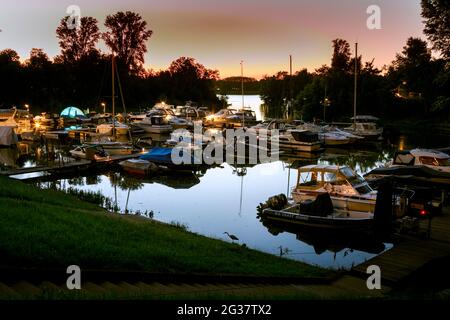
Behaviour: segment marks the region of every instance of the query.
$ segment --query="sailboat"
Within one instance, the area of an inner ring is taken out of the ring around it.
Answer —
[[[115,57],[113,53],[112,58],[112,119],[110,122],[98,125],[96,129],[97,133],[104,135],[115,137],[120,135],[122,136],[130,134],[130,129],[128,125],[118,122],[115,117],[115,75],[119,76],[115,64]],[[114,141],[114,138],[109,137],[109,138],[105,140],[104,137],[100,137],[97,141],[93,141],[88,144],[94,146],[101,147],[107,151],[110,155],[128,155],[133,152],[133,148],[131,143],[125,143]],[[120,84],[119,78],[119,86],[122,102],[125,110],[124,101],[122,91]]]
[[[96,132],[103,135],[113,136],[118,135],[125,135],[129,134],[129,126],[126,125],[119,122],[115,119],[115,78],[116,72],[118,77],[117,70],[115,66],[115,57],[113,53],[112,58],[112,121],[104,124],[99,124],[96,128]],[[121,95],[122,101],[123,104],[123,98],[122,91],[120,85],[120,80],[119,83],[119,87]]]
[[[358,45],[359,44],[355,43],[355,55],[354,78],[354,114],[351,119],[353,122],[352,126],[343,129],[353,134],[364,138],[370,140],[380,139],[383,132],[383,128],[378,127],[377,122],[378,118],[368,115],[357,115],[357,83],[358,69],[357,65],[358,61]]]

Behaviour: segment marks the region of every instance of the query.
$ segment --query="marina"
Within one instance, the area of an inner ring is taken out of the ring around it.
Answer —
[[[279,256],[280,247],[288,252],[282,256],[292,259],[336,269],[349,269],[396,247],[392,239],[377,241],[377,250],[373,251],[374,243],[370,240],[368,246],[358,246],[356,250],[352,247],[355,243],[344,241],[343,246],[336,249],[331,241],[327,250],[317,248],[314,235],[307,231],[293,233],[285,232],[273,234],[257,218],[256,208],[264,200],[276,194],[283,193],[300,202],[316,197],[312,194],[306,198],[296,196],[296,178],[306,175],[309,170],[344,170],[346,164],[355,169],[361,176],[379,167],[388,166],[395,155],[395,148],[382,143],[378,145],[361,145],[352,147],[335,145],[331,149],[324,144],[319,152],[304,150],[299,151],[297,147],[279,154],[279,161],[251,164],[247,161],[242,164],[222,162],[217,166],[185,166],[181,171],[170,164],[171,149],[167,149],[167,156],[157,155],[145,158],[145,151],[136,146],[136,141],[150,141],[145,150],[158,149],[170,140],[173,146],[183,140],[183,147],[189,147],[195,140],[187,135],[177,136],[165,134],[133,135],[134,152],[129,154],[118,154],[98,159],[73,159],[64,144],[65,139],[72,137],[81,144],[89,143],[93,138],[81,139],[81,134],[75,135],[71,132],[85,132],[78,129],[74,131],[56,131],[52,137],[45,133],[48,139],[61,149],[57,158],[62,159],[51,164],[2,170],[0,174],[36,184],[43,188],[55,188],[59,190],[74,188],[84,192],[99,192],[110,199],[122,212],[154,212],[153,219],[168,223],[175,221],[188,227],[191,231],[226,240],[223,233],[230,230],[237,235],[241,244]],[[376,193],[372,192],[370,207],[357,206],[361,214],[374,212]],[[295,127],[295,123],[287,125],[279,121],[276,129],[288,130]],[[261,134],[260,125],[246,129],[252,134]],[[330,182],[336,188],[343,184],[328,180],[321,175],[321,181]],[[343,202],[332,195],[333,205],[339,207]],[[256,187],[261,176],[265,178],[264,188]],[[210,190],[217,190],[216,181],[221,181],[220,191],[210,193]],[[353,185],[361,192],[361,181]],[[208,209],[214,207],[216,212],[213,216]],[[260,105],[256,104],[252,108],[257,111]],[[319,193],[329,191],[326,186]],[[358,158],[356,164],[353,159],[356,154]],[[121,138],[123,145],[128,139]],[[115,181],[121,181],[119,188]],[[367,190],[373,190],[366,183]],[[351,206],[349,210],[357,208]]]
[[[105,0],[63,6],[44,1],[23,6],[4,0],[0,14],[0,285],[0,301],[13,301],[14,312],[33,309],[17,307],[16,300],[32,301],[35,307],[43,301],[107,301],[101,307],[101,313],[123,307],[115,301],[134,301],[124,312],[138,311],[136,301],[166,300],[144,309],[165,316],[245,317],[304,313],[309,306],[315,316],[345,314],[360,316],[371,310],[385,312],[385,307],[375,308],[373,302],[399,307],[404,317],[410,312],[438,313],[435,301],[450,299],[450,55],[449,8],[446,0],[383,1],[373,4],[354,1],[261,1],[256,5],[231,1],[153,2],[137,0],[131,5]]]

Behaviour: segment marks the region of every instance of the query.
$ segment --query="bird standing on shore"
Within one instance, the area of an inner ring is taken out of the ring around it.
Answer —
[[[227,233],[229,232],[224,232],[224,234],[228,235],[229,238],[233,241],[239,241],[239,237],[238,239],[235,235],[231,234]]]

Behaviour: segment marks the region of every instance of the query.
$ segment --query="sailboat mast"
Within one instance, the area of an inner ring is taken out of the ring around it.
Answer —
[[[355,54],[354,73],[354,107],[353,124],[353,128],[355,131],[356,127],[356,120],[357,96],[357,76],[358,70],[357,66],[358,54],[358,43],[355,43]]]
[[[245,124],[245,120],[244,103],[244,86],[243,69],[243,60],[241,60],[241,86],[242,104],[242,125],[244,128]]]
[[[113,126],[113,135],[115,135],[115,95],[115,61],[114,52],[112,55],[112,108]]]

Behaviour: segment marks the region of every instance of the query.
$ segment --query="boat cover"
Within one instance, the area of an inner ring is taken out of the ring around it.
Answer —
[[[14,130],[14,127],[10,126],[0,126],[0,145],[3,146],[9,146],[13,145],[18,142],[18,138]]]
[[[166,148],[156,147],[151,150],[145,154],[140,157],[140,159],[145,160],[156,163],[163,163],[169,164],[173,163],[171,157],[173,148]]]
[[[365,175],[365,177],[369,177],[372,175],[380,176],[384,176],[388,178],[406,183],[418,185],[432,185],[430,186],[449,188],[450,186],[450,173],[437,171],[432,169],[425,166],[401,166],[397,167],[379,168],[374,169]]]

